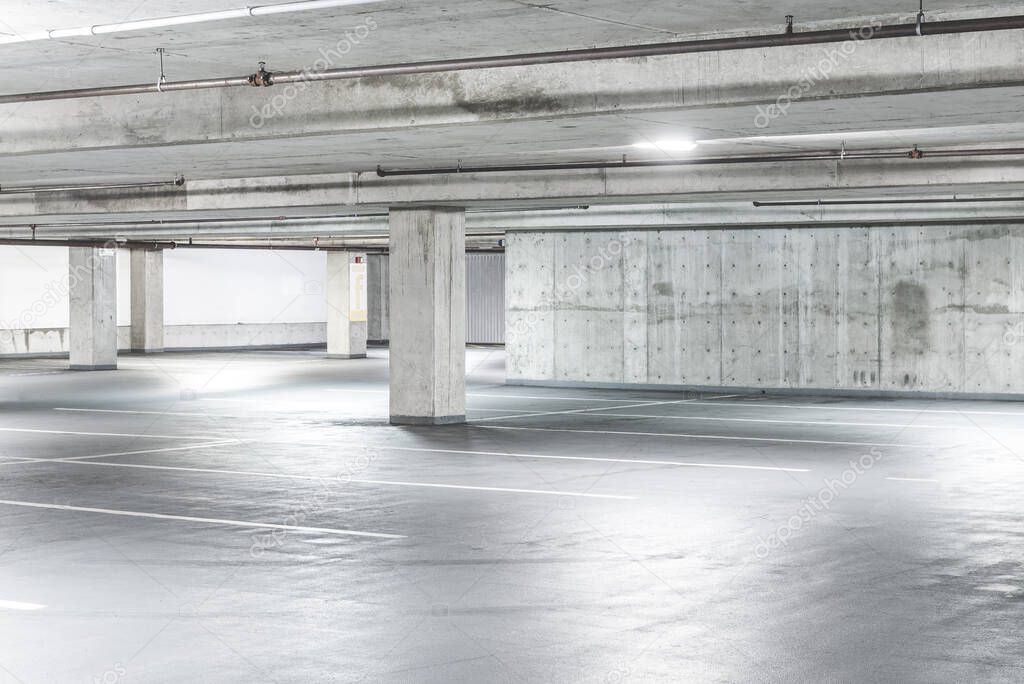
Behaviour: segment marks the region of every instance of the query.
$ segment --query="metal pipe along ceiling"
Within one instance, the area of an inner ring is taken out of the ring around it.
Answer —
[[[194,249],[223,249],[285,251],[344,251],[352,249],[347,246],[323,245],[283,244],[278,245],[266,243],[207,243],[181,242],[166,240],[120,240],[95,238],[91,239],[33,238],[0,238],[0,246],[70,247],[140,249],[149,250]]]
[[[791,200],[753,201],[753,206],[758,208],[767,207],[799,207],[898,205],[940,204],[955,203],[1009,203],[1024,202],[1024,196],[982,197],[960,197],[954,196],[947,198],[930,197],[920,198],[898,198],[811,200]]]
[[[179,176],[173,181],[136,182],[109,184],[74,185],[24,186],[8,187],[0,185],[0,195],[17,194],[60,193],[86,191],[101,191],[127,189],[157,188],[175,186],[179,187],[184,185],[185,179]]]
[[[758,155],[715,157],[699,157],[676,159],[603,161],[482,166],[465,166],[399,169],[388,170],[378,166],[377,175],[381,177],[402,176],[508,172],[540,172],[578,170],[597,170],[623,168],[647,168],[739,164],[764,164],[790,162],[900,159],[917,160],[931,158],[960,158],[998,156],[1024,156],[1024,148],[984,148],[956,150],[922,150],[916,147],[909,151],[826,152],[783,155]]]
[[[189,249],[226,250],[297,251],[320,251],[324,252],[345,251],[352,251],[356,249],[387,251],[388,245],[373,245],[368,241],[387,241],[388,235],[371,235],[367,236],[353,236],[350,242],[339,244],[252,243],[238,242],[203,243],[160,240],[67,239],[0,238],[0,246],[71,247],[120,249],[166,250]],[[491,239],[504,237],[505,233],[494,233],[486,235],[476,234],[466,235],[471,240],[486,238]],[[500,247],[486,250],[468,249],[466,251],[500,251]]]
[[[1024,14],[1012,16],[890,25],[868,26],[840,29],[636,45],[444,60],[310,71],[267,72],[262,69],[252,75],[232,77],[26,93],[0,96],[0,104],[81,98],[238,87],[263,87],[277,84],[354,79],[372,77],[425,74],[480,69],[515,67],[550,64],[750,49],[821,44],[962,33],[986,32],[1024,28]]]

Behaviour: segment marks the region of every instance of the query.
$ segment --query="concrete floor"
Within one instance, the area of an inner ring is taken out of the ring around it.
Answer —
[[[666,393],[505,387],[502,351],[470,350],[470,425],[435,428],[397,428],[386,425],[386,351],[374,350],[365,361],[327,361],[313,352],[127,356],[116,373],[67,373],[61,360],[2,360],[0,370],[0,682],[347,682],[1024,681],[1024,513],[1024,406],[998,403],[703,397]]]

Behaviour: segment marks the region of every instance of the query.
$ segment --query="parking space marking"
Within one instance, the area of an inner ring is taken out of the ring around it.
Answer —
[[[9,500],[0,500],[0,505],[40,509],[87,513],[127,517],[189,522],[259,529],[283,530],[292,532],[391,539],[404,539],[404,535],[357,531],[342,529],[313,527],[211,518],[99,508]]]
[[[911,423],[907,424],[897,423],[874,423],[831,421],[812,421],[769,419],[735,418],[704,416],[659,415],[651,414],[628,414],[606,413],[590,413],[595,416],[619,417],[643,419],[666,419],[700,421],[778,424],[854,427],[876,427],[906,429],[910,428],[921,429],[952,429],[956,430],[985,429],[999,431],[1024,431],[1024,428],[996,427],[983,428],[973,425],[936,425]]]
[[[172,440],[177,440],[181,441],[190,440],[206,440],[215,439],[217,436],[205,435],[179,435],[175,436],[169,435],[114,433],[50,430],[22,428],[0,428],[0,432],[6,432],[36,434],[55,434],[60,435],[116,437]]]
[[[586,493],[565,491],[451,484],[350,478],[342,476],[336,477],[223,469],[116,463],[66,459],[57,459],[52,462],[88,466],[98,466],[212,474],[235,475],[281,479],[312,481],[330,483],[413,487],[510,493],[618,500],[636,500],[633,496]]]
[[[933,448],[932,445],[885,443],[816,440],[709,435],[677,433],[661,433],[630,431],[619,431],[561,428],[550,428],[486,425],[480,425],[474,421],[473,426],[484,429],[549,432],[559,432],[589,434],[602,434],[628,436],[662,437],[734,441],[746,441],[780,443],[814,444],[866,447],[912,448]]]
[[[678,404],[692,402],[692,399],[684,399],[680,400],[656,401],[622,405],[613,407],[599,407],[569,410],[529,413],[518,415],[498,416],[494,417],[477,419],[473,422],[504,420],[519,418],[525,418],[545,416],[579,414],[605,410],[618,410],[632,408],[638,408]]]
[[[139,450],[72,457],[68,457],[59,459],[37,459],[35,460],[74,461],[81,461],[109,457],[114,457],[145,454],[173,452],[203,449],[234,444],[241,444],[242,440],[233,439],[231,440],[223,440],[192,445],[177,447]]]
[[[600,462],[685,467],[734,469],[786,472],[811,472],[806,468],[760,466],[737,464],[707,463],[642,459],[622,459],[602,457],[568,456],[482,451],[384,446],[376,446],[375,449],[435,453],[499,456],[515,458],[543,459]]]
[[[58,407],[53,409],[54,411],[65,412],[95,413],[114,414],[145,415],[176,416],[215,417],[219,415],[199,412],[194,413],[184,412],[158,411],[128,410],[102,409],[82,408]]]
[[[734,408],[775,408],[809,410],[853,411],[890,412],[925,414],[964,415],[977,415],[1015,417],[1024,416],[1024,412],[939,409],[898,408],[892,407],[866,407],[828,406],[813,404],[771,404],[754,401],[746,402],[715,402],[697,401],[692,405],[704,405]]]

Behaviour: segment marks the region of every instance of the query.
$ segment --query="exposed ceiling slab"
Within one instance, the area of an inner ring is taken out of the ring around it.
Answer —
[[[436,167],[664,158],[671,153],[635,147],[670,138],[698,141],[694,155],[721,156],[821,151],[893,150],[1024,145],[1024,124],[1020,123],[1024,31],[877,41],[859,49],[763,127],[757,115],[798,80],[824,48],[779,48],[588,64],[560,70],[541,68],[427,78],[396,78],[313,85],[267,128],[250,125],[250,113],[283,90],[246,89],[2,106],[0,110],[0,186],[188,178],[193,200],[202,183],[226,182],[234,199],[224,204],[132,202],[78,206],[74,200],[0,199],[4,223],[90,218],[201,216],[257,216],[269,209],[282,214],[329,214],[340,210],[379,211],[396,202],[458,201],[473,207],[536,207],[564,203],[745,201],[752,196],[1014,191],[1023,187],[1016,160],[919,165],[908,179],[900,167],[844,176],[834,163],[765,175],[764,170],[736,167],[695,174],[691,185],[665,183],[668,172],[650,175],[612,171],[585,176],[483,175],[473,178],[377,179],[374,168]],[[798,30],[911,21],[918,7],[871,0],[851,9],[836,0],[797,0],[782,10],[774,3],[733,1],[690,7],[668,0],[629,4],[608,0],[451,0],[443,2],[385,1],[350,7],[0,46],[6,67],[0,93],[156,81],[156,47],[166,48],[166,76],[173,80],[247,74],[263,59],[272,70],[309,69],[344,40],[348,46],[330,66],[352,66],[780,31],[784,14],[796,14]],[[233,0],[184,0],[175,4],[114,0],[100,7],[77,0],[44,3],[9,0],[0,21],[0,35],[235,8]],[[349,191],[308,201],[264,196],[263,178],[351,177]],[[936,2],[927,7],[930,20],[1022,13],[1024,5]]]
[[[390,1],[362,6],[216,22],[100,36],[2,46],[5,69],[2,89],[5,93],[147,81],[157,77],[156,47],[168,49],[167,69],[174,78],[200,78],[249,73],[260,59],[279,70],[308,68],[350,31],[372,18],[378,28],[343,56],[344,65],[362,65],[662,41],[684,36],[781,32],[786,14],[795,14],[801,27],[838,26],[879,19],[908,21],[917,13],[915,2],[894,3],[887,0],[863,0],[853,12],[850,4],[836,0],[794,0],[783,6],[765,0],[682,4],[675,0],[649,0],[638,4],[617,0],[449,0],[425,2]],[[227,9],[270,3],[235,0],[181,0],[172,4],[155,0],[109,0],[101,4],[84,0],[5,0],[0,23],[0,35],[22,33]],[[1019,3],[993,4],[940,0],[928,2],[930,16],[940,18],[952,12],[974,15],[1019,8]]]

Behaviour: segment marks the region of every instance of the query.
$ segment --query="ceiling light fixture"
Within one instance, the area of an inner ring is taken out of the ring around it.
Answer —
[[[662,140],[641,142],[633,145],[634,149],[665,152],[690,152],[697,148],[698,143],[687,139],[663,139]]]
[[[0,45],[30,42],[44,40],[91,36],[125,32],[146,30],[183,25],[227,20],[343,7],[347,6],[378,3],[385,0],[305,0],[303,1],[246,7],[227,10],[181,15],[72,28],[58,29],[10,36],[0,35]]]

